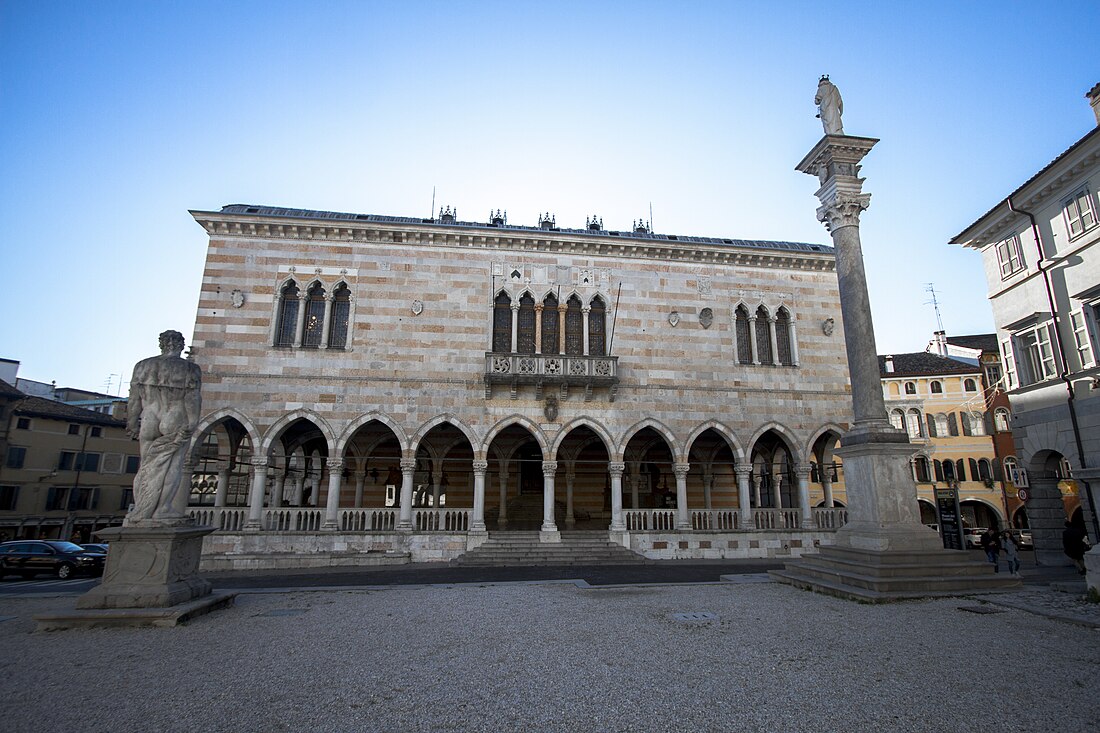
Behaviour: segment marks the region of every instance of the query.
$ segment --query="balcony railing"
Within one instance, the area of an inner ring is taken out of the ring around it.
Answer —
[[[486,352],[485,357],[485,383],[488,396],[494,383],[512,385],[514,398],[517,385],[535,385],[540,392],[544,387],[566,389],[570,387],[582,387],[586,389],[586,397],[590,396],[591,389],[595,387],[611,387],[610,397],[613,402],[618,379],[617,373],[617,356],[600,356],[525,354]]]

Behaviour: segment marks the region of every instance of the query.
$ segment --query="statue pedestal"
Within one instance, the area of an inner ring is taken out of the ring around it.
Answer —
[[[210,583],[198,575],[203,537],[215,530],[211,527],[191,526],[128,526],[101,530],[95,534],[110,544],[104,575],[101,583],[78,599],[75,612],[37,616],[39,630],[112,626],[174,626],[196,616],[231,604],[235,594],[212,593]]]

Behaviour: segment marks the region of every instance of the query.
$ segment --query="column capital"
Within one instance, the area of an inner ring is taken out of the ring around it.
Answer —
[[[829,197],[823,197],[823,205],[817,209],[817,219],[823,223],[828,231],[832,232],[846,226],[858,226],[861,212],[869,207],[871,194],[855,194],[838,192]]]
[[[686,477],[690,469],[690,464],[686,463],[677,463],[673,464],[673,473],[678,477]]]
[[[270,460],[266,457],[255,457],[255,456],[251,458],[251,465],[255,468],[267,468],[270,464]]]
[[[335,471],[339,470],[342,471],[345,466],[345,460],[342,458],[333,458],[331,457],[326,459],[325,464],[330,471]]]
[[[810,463],[802,462],[804,463],[799,463],[794,466],[794,471],[796,475],[800,480],[809,478],[812,469]]]
[[[739,465],[734,468],[735,473],[739,480],[742,478],[748,479],[752,475],[753,467],[750,465]]]
[[[544,309],[544,305],[541,303],[536,303],[534,307],[535,312],[537,313],[541,313]]]
[[[400,461],[400,468],[403,472],[406,471],[415,471],[417,462],[415,458],[402,458]]]
[[[555,474],[559,464],[555,461],[544,461],[542,464],[542,470],[544,477],[552,478]]]
[[[616,476],[621,477],[625,470],[626,466],[624,462],[610,462],[608,465],[608,470],[614,478]]]
[[[479,473],[483,474],[487,471],[488,467],[488,461],[484,460],[476,460],[472,462],[472,468],[475,473]]]
[[[520,309],[520,305],[518,302],[514,301],[510,304],[510,309],[513,311],[517,311]]]

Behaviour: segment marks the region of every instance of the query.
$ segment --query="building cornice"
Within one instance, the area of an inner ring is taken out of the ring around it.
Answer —
[[[189,211],[195,220],[213,237],[374,244],[538,252],[542,253],[621,257],[697,263],[829,272],[836,269],[835,255],[832,247],[822,246],[820,252],[697,242],[684,242],[668,238],[656,240],[629,237],[587,236],[565,232],[529,230],[514,231],[472,227],[451,227],[446,225],[375,222],[362,223],[303,218],[290,219],[283,217],[200,211]]]

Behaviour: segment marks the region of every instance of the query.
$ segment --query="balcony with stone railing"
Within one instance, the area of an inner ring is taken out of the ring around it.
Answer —
[[[552,355],[487,352],[485,356],[485,371],[484,378],[487,398],[491,398],[493,385],[509,385],[511,398],[516,399],[520,385],[535,385],[536,399],[542,399],[544,392],[553,390],[559,392],[562,399],[566,398],[571,388],[583,389],[585,402],[591,400],[594,388],[607,388],[609,401],[614,401],[619,380],[617,372],[617,356]]]

